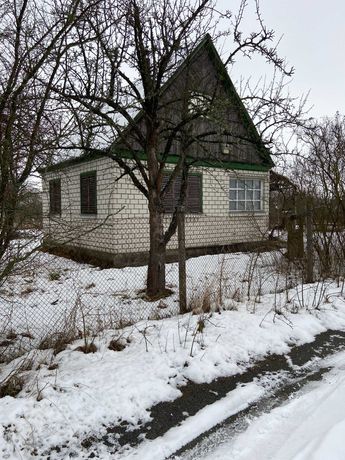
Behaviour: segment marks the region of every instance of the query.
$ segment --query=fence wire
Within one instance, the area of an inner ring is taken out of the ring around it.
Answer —
[[[72,338],[95,335],[106,329],[119,328],[144,320],[157,320],[179,314],[178,271],[178,263],[171,263],[166,265],[166,285],[172,294],[155,302],[148,301],[145,295],[147,266],[102,269],[96,266],[76,262],[69,259],[38,251],[13,275],[9,277],[0,289],[0,359],[5,360],[7,355],[17,355],[33,347],[49,348],[64,335]],[[188,308],[196,313],[220,309],[231,309],[236,307],[236,303],[251,299],[259,302],[262,295],[277,292],[293,286],[297,283],[298,273],[284,268],[286,261],[281,251],[261,252],[244,252],[223,253],[201,256],[188,259],[186,264],[187,278],[187,300]]]

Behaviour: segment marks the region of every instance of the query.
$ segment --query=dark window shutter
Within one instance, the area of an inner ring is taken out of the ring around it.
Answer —
[[[182,177],[178,176],[175,178],[174,185],[174,210],[177,205],[180,197],[181,183],[181,178]]]
[[[92,172],[84,173],[80,175],[80,196],[81,210],[81,214],[97,214],[97,179],[96,172],[94,171]]]
[[[189,174],[187,181],[186,206],[186,213],[202,213],[202,175]],[[173,213],[178,201],[180,195],[181,183],[181,176],[175,177],[174,184],[170,184],[169,188],[166,192],[163,201],[164,213]],[[168,183],[169,173],[164,173],[162,184],[162,188]]]
[[[61,180],[59,179],[55,179],[50,181],[49,182],[49,211],[51,215],[61,214]]]
[[[187,192],[186,203],[186,211],[190,213],[202,213],[202,175],[189,175],[188,178]]]
[[[165,193],[163,200],[163,204],[164,212],[167,213],[172,213],[174,209],[175,206],[174,201],[174,185],[175,184],[171,183]],[[167,183],[170,176],[168,173],[164,173],[162,181],[162,188],[163,190]]]

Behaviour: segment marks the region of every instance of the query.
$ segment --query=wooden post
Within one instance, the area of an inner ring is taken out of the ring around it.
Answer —
[[[302,260],[304,256],[304,243],[303,239],[304,233],[304,224],[303,226],[304,217],[300,215],[290,215],[287,224],[288,235],[287,246],[287,256],[290,261]]]
[[[313,253],[313,242],[312,209],[308,200],[306,211],[306,283],[313,283],[314,280],[313,275],[313,266],[314,262]]]
[[[185,211],[183,206],[179,206],[177,213],[178,241],[178,245],[179,281],[179,298],[180,314],[183,314],[187,312],[187,305],[186,282],[186,260],[185,237]]]

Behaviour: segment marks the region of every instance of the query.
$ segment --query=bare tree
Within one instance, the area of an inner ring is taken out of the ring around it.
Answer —
[[[345,118],[338,113],[332,118],[326,118],[322,120],[312,120],[306,128],[300,132],[300,139],[304,148],[304,154],[296,158],[293,170],[295,180],[299,185],[301,199],[310,203],[313,218],[314,236],[314,248],[318,256],[321,275],[326,276],[343,273],[344,269],[345,243],[344,238],[345,216]]]
[[[58,77],[62,58],[69,46],[73,46],[73,40],[67,39],[73,26],[91,5],[83,8],[81,0],[62,0],[58,3],[29,0],[12,0],[0,3],[0,179],[0,279],[10,272],[17,261],[26,256],[20,251],[11,249],[11,239],[19,221],[16,217],[28,179],[38,166],[50,162],[54,147],[64,131],[64,120],[58,107],[51,96],[52,85]]]
[[[247,2],[242,0],[238,14],[219,12],[213,0],[186,0],[154,2],[147,0],[103,0],[78,23],[74,33],[80,37],[81,44],[70,50],[66,59],[63,78],[55,88],[55,92],[74,116],[79,130],[79,143],[75,142],[69,148],[79,147],[83,152],[110,156],[131,179],[136,187],[148,200],[150,231],[150,251],[147,280],[147,294],[151,297],[161,296],[165,290],[165,260],[166,246],[177,228],[176,208],[166,229],[163,224],[164,199],[172,183],[179,177],[181,181],[178,205],[185,203],[188,172],[194,161],[201,158],[223,140],[240,148],[252,144],[266,156],[264,144],[250,119],[246,119],[248,130],[230,128],[224,117],[230,103],[240,108],[243,103],[235,95],[227,102],[224,96],[224,82],[227,78],[224,64],[215,56],[215,68],[205,70],[200,64],[198,53],[200,38],[205,37],[202,43],[205,48],[213,47],[209,32],[216,38],[232,37],[233,49],[225,59],[226,64],[232,65],[239,55],[251,56],[258,53],[282,75],[292,75],[293,69],[289,68],[273,46],[274,32],[266,27],[262,20],[258,3],[256,7],[258,30],[246,36],[240,30],[244,19]],[[279,101],[277,95],[265,89],[259,94],[250,89],[247,99],[259,119],[265,111],[265,126],[271,142],[277,128],[283,125],[283,116],[279,117],[277,109],[292,113],[292,100],[288,95],[284,101],[281,91]],[[167,160],[170,154],[178,154],[178,160],[167,182],[162,181]],[[226,20],[229,28],[218,32],[218,23]],[[176,80],[173,87],[166,87],[171,76]],[[119,154],[119,149],[125,149],[129,159]],[[261,103],[255,110],[255,99]]]

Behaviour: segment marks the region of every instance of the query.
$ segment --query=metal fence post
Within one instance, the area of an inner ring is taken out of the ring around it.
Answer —
[[[185,237],[185,211],[184,206],[179,206],[177,212],[178,241],[178,245],[179,281],[179,301],[180,313],[183,314],[187,312],[187,305],[186,282],[186,260]]]

